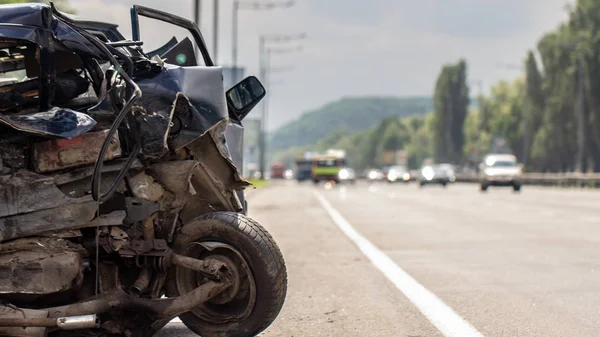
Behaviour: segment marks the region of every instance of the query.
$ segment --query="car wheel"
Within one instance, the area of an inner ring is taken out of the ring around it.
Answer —
[[[271,236],[258,222],[241,214],[226,212],[216,212],[201,216],[186,224],[175,238],[173,250],[181,255],[197,258],[214,258],[224,261],[233,274],[234,286],[191,311],[179,316],[182,322],[191,330],[199,335],[209,337],[224,337],[255,336],[267,328],[277,317],[283,305],[287,290],[287,275],[286,266],[279,248]],[[168,297],[182,296],[195,288],[203,281],[203,276],[194,271],[180,267],[173,267],[166,285]]]
[[[520,192],[521,188],[521,185],[513,185],[513,188],[514,192]]]
[[[486,184],[481,184],[480,187],[480,191],[485,192],[487,191],[488,187]]]

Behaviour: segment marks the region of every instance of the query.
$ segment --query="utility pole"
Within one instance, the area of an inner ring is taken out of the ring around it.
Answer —
[[[200,27],[200,20],[201,4],[201,0],[195,0],[194,5],[194,21],[198,27],[199,25]]]
[[[576,172],[582,172],[585,165],[584,161],[585,155],[585,123],[584,100],[584,84],[583,61],[583,54],[581,46],[578,41],[577,47],[577,51],[578,55],[577,59],[578,69],[578,93],[577,106],[578,110],[577,137],[577,147],[576,168]]]
[[[277,50],[273,49],[266,49],[266,42],[282,43],[304,39],[307,35],[303,33],[296,35],[261,35],[259,38],[259,79],[264,82],[264,85],[267,90],[268,86],[268,72],[270,65],[270,55],[273,53],[284,53],[298,50],[298,48],[294,49],[281,49]],[[267,132],[267,101],[265,98],[261,104],[261,130],[259,139],[260,147],[260,152],[259,156],[260,160],[259,164],[259,168],[261,179],[265,179],[266,166]]]
[[[200,28],[201,10],[201,0],[195,0],[194,3],[194,12],[193,10],[194,16],[194,21],[196,25]],[[195,49],[196,49],[196,59],[197,63],[200,57],[200,53],[201,53],[199,48],[194,41],[194,45],[196,45]]]
[[[237,58],[238,50],[237,52],[238,44],[238,22],[240,2],[239,0],[233,0],[232,19],[232,67],[236,72],[237,62]]]
[[[214,48],[213,53],[214,57],[214,61],[218,66],[218,42],[219,14],[219,0],[213,0],[213,46]]]
[[[260,178],[264,180],[266,178],[265,174],[266,170],[266,123],[266,112],[265,101],[261,105],[262,110],[261,113],[261,129],[259,135],[259,145],[260,149],[259,158],[259,166]],[[265,52],[265,36],[261,35],[259,38],[259,78],[264,81],[265,77],[265,62],[264,58]]]
[[[264,3],[258,2],[242,2],[239,0],[234,0],[232,10],[232,67],[235,69],[237,66],[238,42],[238,27],[239,11],[240,9],[249,10],[270,10],[276,8],[287,8],[293,6],[295,3],[295,1],[291,0],[283,2],[268,2]]]
[[[264,165],[266,168],[267,162],[266,156],[268,149],[268,98],[263,99],[262,110],[262,120],[264,124],[264,132],[262,148],[261,152],[263,157]],[[267,48],[264,63],[264,73],[265,87],[268,93],[270,89],[269,80],[270,75],[269,71],[271,55],[271,50]]]

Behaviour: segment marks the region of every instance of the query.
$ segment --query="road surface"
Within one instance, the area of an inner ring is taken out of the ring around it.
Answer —
[[[446,188],[431,186],[420,189],[414,184],[359,183],[354,186],[336,186],[332,188],[286,181],[253,192],[250,198],[250,215],[264,224],[278,242],[288,265],[289,289],[285,305],[278,319],[262,336],[447,336],[598,336],[600,317],[597,309],[600,302],[600,191],[533,187],[524,186],[522,193],[514,193],[509,188],[492,188],[486,193],[479,193],[477,185],[455,184]],[[180,322],[171,322],[159,336],[191,336]]]

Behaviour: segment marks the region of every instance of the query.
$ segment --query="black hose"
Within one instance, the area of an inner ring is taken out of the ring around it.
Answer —
[[[133,74],[134,69],[134,65],[132,60],[124,54],[112,47],[106,45],[92,34],[74,25],[69,25],[96,46],[100,51],[104,52],[110,62],[128,85],[127,89],[132,88],[130,97],[116,117],[103,143],[97,160],[94,167],[91,190],[93,199],[101,203],[109,199],[116,189],[120,181],[131,166],[135,158],[141,147],[139,137],[136,137],[136,143],[123,167],[121,169],[115,180],[111,185],[106,193],[101,195],[100,190],[101,174],[105,156],[110,145],[112,139],[118,128],[129,112],[132,108],[133,104],[142,96],[141,90],[128,74]],[[53,4],[51,5],[54,15],[66,22],[72,22],[71,20],[60,13]],[[122,66],[116,59],[113,54],[119,56],[127,64],[128,72],[124,71]]]
[[[107,200],[111,197],[119,183],[131,166],[141,147],[139,139],[136,139],[136,144],[132,150],[125,164],[120,171],[116,179],[110,186],[107,192],[103,194],[100,193],[101,174],[105,156],[110,145],[112,139],[118,128],[125,118],[135,102],[142,96],[141,90],[128,74],[129,72],[133,73],[133,64],[132,60],[112,47],[108,47],[93,35],[85,31],[78,31],[98,48],[105,53],[111,63],[129,87],[133,89],[130,97],[116,117],[110,128],[105,140],[102,146],[97,160],[95,164],[94,171],[92,177],[92,196],[95,201],[103,202]],[[121,57],[128,65],[128,72],[125,71],[113,55],[113,53]]]

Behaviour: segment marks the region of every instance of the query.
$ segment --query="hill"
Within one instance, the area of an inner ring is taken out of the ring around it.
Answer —
[[[300,118],[281,127],[270,137],[270,154],[276,153],[294,147],[301,147],[315,144],[335,131],[357,132],[366,130],[375,126],[384,119],[390,117],[404,117],[414,115],[423,115],[432,111],[433,107],[431,97],[353,97],[349,98],[343,98],[335,102],[330,103],[316,110],[305,113]]]

